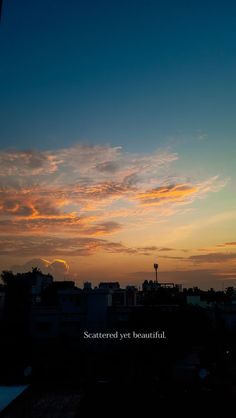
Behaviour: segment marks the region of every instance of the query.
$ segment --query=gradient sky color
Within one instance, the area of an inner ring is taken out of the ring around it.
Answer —
[[[4,0],[0,36],[1,42],[0,69],[0,221],[1,229],[0,268],[26,269],[36,262],[59,277],[73,277],[80,282],[87,279],[96,282],[102,279],[119,280],[125,283],[137,283],[152,276],[152,263],[158,259],[160,266],[160,278],[177,281],[187,285],[198,284],[202,287],[221,286],[236,281],[236,219],[235,196],[236,126],[235,121],[236,73],[236,6],[234,1],[192,1],[122,0],[116,1],[62,0],[33,2],[29,0]]]

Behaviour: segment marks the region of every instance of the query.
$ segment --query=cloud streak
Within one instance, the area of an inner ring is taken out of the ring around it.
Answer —
[[[214,252],[205,254],[197,255],[193,255],[188,258],[191,261],[197,264],[202,263],[220,263],[230,261],[235,261],[236,259],[236,253],[229,252],[223,253],[225,252]]]
[[[167,252],[173,249],[154,246],[134,247],[130,247],[121,242],[116,242],[101,238],[91,237],[61,237],[49,235],[47,236],[21,236],[15,237],[7,236],[3,236],[0,243],[0,256],[12,256],[33,257],[37,256],[44,257],[48,256],[53,257],[53,256],[65,258],[67,256],[73,257],[74,256],[89,256],[94,254],[99,251],[102,251],[108,253],[119,254],[140,255],[147,256],[156,254],[159,252]]]
[[[217,247],[222,247],[222,248],[226,247],[224,248],[231,247],[236,247],[236,241],[232,241],[234,242],[227,242],[222,244],[218,244]]]
[[[46,236],[40,237],[31,236],[27,237],[19,237],[15,238],[9,237],[3,237],[0,243],[0,255],[9,256],[23,256],[21,257],[36,256],[45,257],[45,255],[50,256],[64,257],[69,256],[87,256],[92,255],[98,251],[104,251],[108,253],[116,253],[131,254],[144,253],[145,249],[133,248],[128,247],[123,244],[118,242],[114,242],[98,238],[90,238],[86,237],[78,238],[64,238],[52,236]],[[148,251],[150,252],[150,247]]]
[[[197,187],[185,184],[177,184],[175,185],[169,185],[155,188],[140,194],[136,197],[140,200],[142,204],[150,206],[151,205],[157,205],[164,204],[167,202],[175,203],[179,203],[184,201],[188,201],[188,197],[195,194],[198,190]]]

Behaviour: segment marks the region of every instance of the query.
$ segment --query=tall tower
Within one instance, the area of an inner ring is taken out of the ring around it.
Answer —
[[[158,283],[157,276],[158,278],[158,273],[157,272],[158,268],[158,264],[156,263],[154,263],[155,275],[155,282]]]

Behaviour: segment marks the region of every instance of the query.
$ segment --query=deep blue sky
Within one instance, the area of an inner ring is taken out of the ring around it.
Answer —
[[[151,150],[159,146],[176,143],[188,153],[188,142],[193,147],[192,139],[205,134],[209,137],[206,147],[216,147],[219,152],[223,142],[233,146],[235,133],[236,61],[236,5],[235,1],[151,0],[91,0],[5,0],[0,33],[1,42],[0,91],[0,147],[35,148],[52,148],[68,146],[78,141],[123,145],[126,149]]]

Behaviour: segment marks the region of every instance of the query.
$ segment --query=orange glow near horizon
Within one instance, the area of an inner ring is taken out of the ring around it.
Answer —
[[[2,185],[0,192],[0,217],[1,229],[0,260],[2,268],[10,268],[14,265],[27,267],[32,260],[60,277],[60,267],[63,274],[79,280],[91,277],[96,281],[100,278],[107,277],[111,280],[117,278],[123,282],[136,281],[141,277],[152,276],[150,268],[157,258],[166,277],[179,279],[177,272],[194,277],[198,271],[205,279],[205,283],[219,280],[223,277],[233,279],[236,262],[235,220],[236,212],[226,208],[218,209],[221,196],[227,188],[227,181],[216,176],[199,178],[191,182],[183,178],[171,178],[171,166],[179,158],[175,153],[158,151],[154,154],[126,154],[119,148],[76,145],[75,148],[39,153],[36,169],[33,165],[29,154],[13,151],[3,155],[5,170],[1,175]]]

